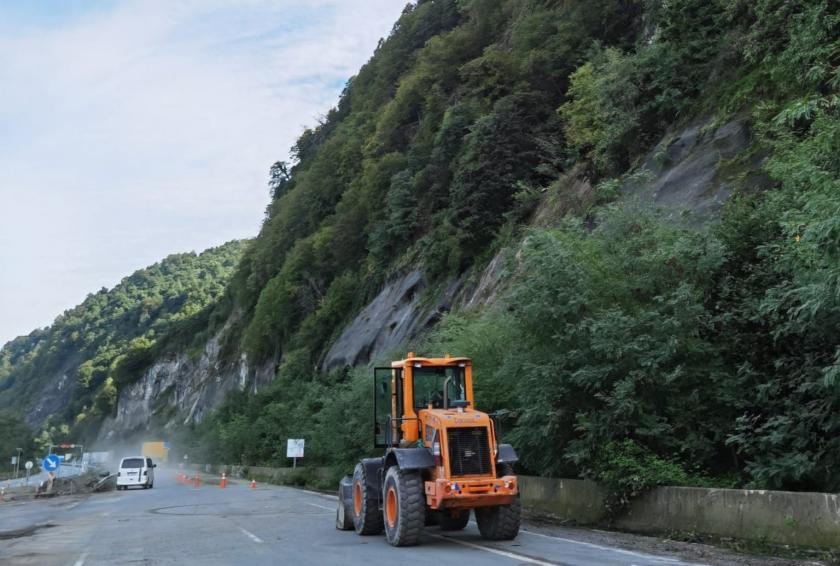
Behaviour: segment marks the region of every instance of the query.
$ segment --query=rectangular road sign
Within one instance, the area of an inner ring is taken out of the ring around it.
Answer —
[[[13,465],[13,466],[17,464],[17,456],[12,456],[11,459],[11,465]]]
[[[288,439],[287,444],[287,458],[302,458],[304,455],[304,447],[305,439]]]

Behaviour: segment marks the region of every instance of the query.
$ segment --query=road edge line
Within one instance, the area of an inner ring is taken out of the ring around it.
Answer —
[[[508,558],[527,563],[542,566],[556,566],[563,563],[551,562],[504,550],[493,547],[484,546],[470,542],[455,538],[432,533],[425,533],[429,536],[442,540],[451,542],[471,548],[484,551]]]

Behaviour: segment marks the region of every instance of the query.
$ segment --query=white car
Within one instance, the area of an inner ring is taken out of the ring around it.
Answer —
[[[128,457],[121,460],[117,476],[116,484],[117,490],[126,489],[131,486],[141,486],[145,489],[154,487],[154,469],[157,465],[152,462],[151,458],[138,456],[136,457]]]

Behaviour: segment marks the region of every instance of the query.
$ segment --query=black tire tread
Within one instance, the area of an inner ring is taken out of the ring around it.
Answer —
[[[402,470],[394,466],[387,471],[384,491],[386,495],[390,477],[397,483],[398,513],[397,522],[394,529],[385,528],[388,541],[391,545],[399,547],[406,546],[413,546],[419,543],[425,524],[426,515],[425,500],[422,477],[419,472]],[[383,509],[382,517],[384,522],[385,509]]]
[[[354,488],[357,481],[361,481],[362,491],[362,503],[361,512],[359,517],[355,517],[355,509],[352,510],[353,516],[354,527],[358,535],[364,536],[381,534],[384,530],[383,515],[378,508],[378,498],[373,494],[369,493],[365,468],[360,462],[356,467],[353,474]]]
[[[521,519],[521,501],[518,494],[513,504],[480,508],[475,509],[476,522],[483,539],[496,541],[511,540],[518,535]],[[515,475],[512,466],[506,463],[499,463],[497,467],[497,476]]]

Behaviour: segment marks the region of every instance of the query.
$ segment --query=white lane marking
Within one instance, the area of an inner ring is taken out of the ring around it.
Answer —
[[[303,492],[314,495],[322,497],[334,498],[337,499],[336,495],[329,494],[325,494],[320,492],[313,491],[305,489],[302,489]]]
[[[85,550],[81,556],[79,558],[74,564],[74,566],[84,566],[85,562],[86,559],[89,553],[89,550]]]
[[[548,562],[536,559],[520,554],[502,550],[495,548],[483,546],[466,541],[441,535],[431,534],[431,536],[442,540],[453,542],[460,545],[475,549],[484,551],[526,563],[535,564],[543,566],[556,566],[556,563]]]
[[[640,553],[623,549],[612,547],[581,541],[534,532],[524,529],[520,529],[520,532],[526,534],[583,546],[603,551],[609,551],[634,557],[647,560],[653,560],[677,566],[709,566],[705,564],[684,562],[678,559],[647,554]]]
[[[262,543],[263,541],[258,537],[252,533],[243,528],[240,527],[240,530],[247,536],[255,542],[258,543]]]
[[[305,502],[309,505],[323,509],[330,511],[333,511],[334,509],[329,507],[323,506],[315,503],[307,502]]]
[[[627,550],[559,537],[544,534],[522,529],[520,529],[520,532],[531,535],[555,540],[565,542],[577,544],[604,551],[611,551],[647,560],[655,560],[676,566],[710,566],[702,563],[684,562],[678,559],[645,554]],[[432,535],[443,539],[474,546],[486,550],[494,552],[506,552],[500,550],[484,547],[452,538],[444,537],[440,535]],[[303,489],[301,491],[324,498],[338,499],[338,495],[325,494]],[[611,534],[607,531],[593,529],[592,531]],[[475,520],[470,520],[470,524],[476,525]],[[509,553],[513,556],[520,556],[513,553]],[[542,562],[535,563],[550,564]]]

